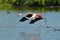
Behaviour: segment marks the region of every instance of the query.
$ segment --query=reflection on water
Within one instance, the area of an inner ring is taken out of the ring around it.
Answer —
[[[17,8],[17,10],[24,11],[30,11],[34,12],[32,11],[37,12],[46,12],[51,11],[60,12],[60,7],[55,7],[57,8],[53,7],[54,8],[46,7],[24,7],[22,8]]]
[[[16,11],[14,10],[14,11],[9,11],[10,13],[7,14],[7,11],[5,10],[5,11],[0,10],[0,40],[59,40],[60,38],[59,37],[60,37],[60,33],[58,29],[57,31],[54,31],[53,28],[57,28],[57,29],[60,28],[60,11],[59,11],[60,9],[58,8],[56,10],[58,11],[55,11],[55,9],[54,8],[46,8],[44,9],[44,8],[33,8],[33,10],[31,9],[29,10],[27,9],[26,10],[24,9],[24,10],[19,10],[19,11]],[[46,17],[47,20],[47,24],[50,28],[46,28],[45,21],[44,19],[43,20],[40,20],[33,24],[29,24],[30,20],[24,22],[19,22],[19,21],[23,16],[17,16],[19,13],[22,13],[24,16],[27,12],[36,12],[36,13],[41,13],[42,16],[43,16],[43,18]],[[35,9],[37,9],[36,11]],[[47,9],[49,9],[48,11]],[[41,25],[40,27],[39,25]],[[47,10],[47,11],[46,10]],[[38,26],[39,26],[39,27]],[[56,30],[56,29],[55,30]]]
[[[37,12],[46,12],[51,11],[60,12],[60,7],[52,7],[54,8],[48,7],[24,7],[20,8],[10,8],[12,9],[9,8],[4,10],[9,11],[6,13],[10,13],[8,12],[13,10],[16,11],[24,12],[26,11],[30,11],[34,12],[32,11]]]
[[[40,40],[40,34],[33,34],[22,32],[21,31],[20,36],[25,40]]]

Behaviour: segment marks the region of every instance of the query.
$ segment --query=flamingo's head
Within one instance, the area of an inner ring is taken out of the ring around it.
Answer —
[[[19,13],[18,16],[22,16],[22,13]]]
[[[43,19],[43,18],[40,14],[36,14],[35,18],[38,18]]]

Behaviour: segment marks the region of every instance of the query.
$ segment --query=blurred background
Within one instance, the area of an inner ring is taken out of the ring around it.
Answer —
[[[42,10],[44,9],[47,10],[47,7],[49,10],[50,8],[57,8],[59,10],[60,9],[60,0],[0,0],[0,10],[24,10],[24,9],[32,9],[33,8],[35,10],[36,9],[39,10],[39,8],[41,8],[40,10],[42,9]],[[52,9],[55,10],[55,9]],[[42,7],[42,8],[41,8]]]

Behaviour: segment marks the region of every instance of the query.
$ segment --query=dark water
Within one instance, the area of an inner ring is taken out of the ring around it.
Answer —
[[[10,15],[9,13],[8,15],[6,10],[4,11],[1,10],[0,13],[0,40],[60,40],[60,31],[58,31],[58,28],[60,30],[60,12],[58,11],[59,12],[55,11],[50,11],[42,12],[38,11],[40,12],[36,11],[34,12],[39,13],[44,17],[42,18],[46,18],[47,22],[47,25],[51,28],[46,28],[45,21],[45,19],[40,20],[36,22],[33,24],[29,24],[30,20],[23,22],[19,22],[19,21],[23,16],[16,16],[20,13],[22,13],[24,15],[28,12],[31,12],[29,11],[24,10],[26,11],[10,11]],[[55,27],[55,31],[54,29]],[[39,28],[38,29],[38,27],[39,27]]]

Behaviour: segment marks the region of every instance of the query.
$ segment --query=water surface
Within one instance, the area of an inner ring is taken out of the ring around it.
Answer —
[[[47,22],[47,25],[51,28],[46,28],[45,21],[45,19],[40,20],[34,23],[35,24],[30,24],[28,23],[32,20],[30,20],[23,22],[19,22],[19,21],[23,16],[18,16],[19,13],[22,13],[24,15],[28,12],[31,12],[29,11],[10,11],[10,12],[8,15],[6,10],[3,11],[2,9],[0,12],[0,40],[37,40],[35,39],[40,40],[60,40],[60,31],[54,31],[54,29],[52,28],[60,29],[60,12],[58,11],[59,12],[53,11],[41,12],[39,11],[40,12],[36,11],[33,12],[39,13],[44,17],[42,18],[46,18]],[[39,28],[38,29],[38,27],[39,27]],[[32,37],[33,37],[33,38],[32,39]]]

